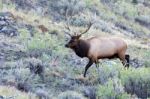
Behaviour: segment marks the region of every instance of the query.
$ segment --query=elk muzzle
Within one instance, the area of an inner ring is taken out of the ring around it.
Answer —
[[[66,46],[64,47],[69,48],[69,45],[67,44],[64,45]]]

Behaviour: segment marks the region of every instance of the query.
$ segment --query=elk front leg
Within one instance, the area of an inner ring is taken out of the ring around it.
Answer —
[[[89,68],[93,63],[92,59],[91,61],[90,59],[89,61],[85,68],[84,77],[86,77],[86,73]]]

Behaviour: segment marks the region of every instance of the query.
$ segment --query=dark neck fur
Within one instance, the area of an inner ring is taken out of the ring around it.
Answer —
[[[83,57],[87,57],[90,46],[87,42],[83,40],[79,40],[78,46],[77,44],[73,49],[78,56],[82,58]]]

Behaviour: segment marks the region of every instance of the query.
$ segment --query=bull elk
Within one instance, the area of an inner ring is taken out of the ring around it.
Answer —
[[[83,32],[79,34],[77,34],[77,33],[73,35],[69,33],[67,33],[71,38],[69,42],[64,46],[71,49],[77,54],[75,55],[77,55],[82,58],[85,57],[87,57],[89,60],[88,64],[86,65],[84,73],[84,77],[86,77],[86,73],[90,66],[94,63],[95,63],[97,68],[99,61],[97,60],[102,59],[109,58],[107,59],[119,58],[123,65],[128,68],[129,66],[129,55],[126,55],[127,45],[125,41],[120,38],[110,37],[94,37],[84,40],[86,39],[81,39],[81,36],[86,33],[88,32],[91,27],[93,23],[90,22],[90,23],[87,29]],[[66,28],[70,31],[71,30],[68,24],[67,24]]]

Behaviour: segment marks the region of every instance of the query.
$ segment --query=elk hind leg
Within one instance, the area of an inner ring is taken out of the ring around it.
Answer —
[[[127,64],[126,62],[126,67],[130,68],[129,67],[130,59],[130,55],[125,55],[125,57]]]
[[[121,61],[123,65],[123,66],[127,67],[127,63],[125,54],[119,54],[118,56]]]
[[[99,59],[96,59],[95,63],[98,73],[99,77],[100,76],[99,63],[101,63],[97,60]]]

